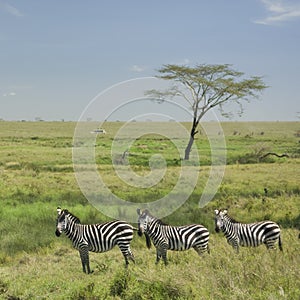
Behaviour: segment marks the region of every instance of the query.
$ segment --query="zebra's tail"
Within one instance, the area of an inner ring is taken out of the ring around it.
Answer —
[[[280,251],[283,251],[282,243],[280,234],[279,237],[278,243]]]

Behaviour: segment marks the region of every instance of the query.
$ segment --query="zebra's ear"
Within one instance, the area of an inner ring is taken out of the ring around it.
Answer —
[[[219,210],[215,209],[217,210],[214,210],[216,216],[217,215],[219,214]]]
[[[58,217],[60,215],[62,210],[61,209],[60,207],[57,207],[57,211]]]
[[[138,209],[136,210],[138,215],[142,214],[140,212],[140,208],[136,208]]]
[[[223,210],[224,215],[227,214],[228,210],[226,209]]]

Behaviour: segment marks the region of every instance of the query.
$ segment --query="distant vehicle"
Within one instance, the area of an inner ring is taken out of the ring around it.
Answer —
[[[91,132],[91,133],[98,134],[106,134],[106,133],[105,129],[99,128],[97,129],[96,129],[92,131]]]

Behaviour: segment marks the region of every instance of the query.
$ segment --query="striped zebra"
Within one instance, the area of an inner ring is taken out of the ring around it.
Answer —
[[[160,220],[151,215],[148,210],[141,211],[140,209],[137,209],[138,219],[138,225],[139,235],[145,234],[148,248],[151,246],[151,239],[156,249],[156,264],[162,258],[166,266],[167,264],[167,250],[183,251],[192,248],[200,255],[205,252],[209,252],[208,242],[209,240],[209,232],[204,226],[196,224],[181,226],[172,226],[165,224]]]
[[[134,262],[134,257],[131,251],[130,246],[133,236],[133,227],[130,225],[122,221],[112,221],[100,224],[84,225],[80,224],[80,220],[66,209],[62,210],[59,206],[57,209],[57,217],[56,236],[60,236],[63,231],[72,242],[74,247],[74,248],[79,250],[84,274],[85,273],[91,273],[89,262],[89,251],[96,252],[105,252],[110,250],[117,245],[120,249],[125,259],[126,268],[129,262],[128,258]]]
[[[252,247],[256,247],[263,243],[266,245],[267,249],[275,249],[275,244],[278,239],[279,248],[282,252],[282,246],[279,226],[275,222],[269,221],[264,221],[253,223],[247,224],[243,224],[236,221],[227,214],[227,210],[215,210],[215,228],[216,232],[222,231],[227,239],[228,243],[235,249],[238,254],[239,250],[239,246]]]

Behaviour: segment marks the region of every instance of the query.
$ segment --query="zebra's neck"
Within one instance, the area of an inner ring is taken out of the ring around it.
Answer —
[[[71,239],[76,235],[78,231],[78,227],[80,226],[80,222],[79,224],[78,219],[74,218],[71,216],[72,217],[68,217],[68,220],[67,225],[65,230],[65,234]]]
[[[162,221],[158,219],[153,218],[149,223],[149,225],[147,229],[147,233],[151,236],[151,234],[153,234],[158,230],[159,230],[162,225],[163,227]]]
[[[230,217],[231,216],[226,215],[225,217],[224,215],[223,223],[223,227],[222,225],[221,229],[225,234],[230,233],[231,233],[234,228],[237,224],[241,224]]]

